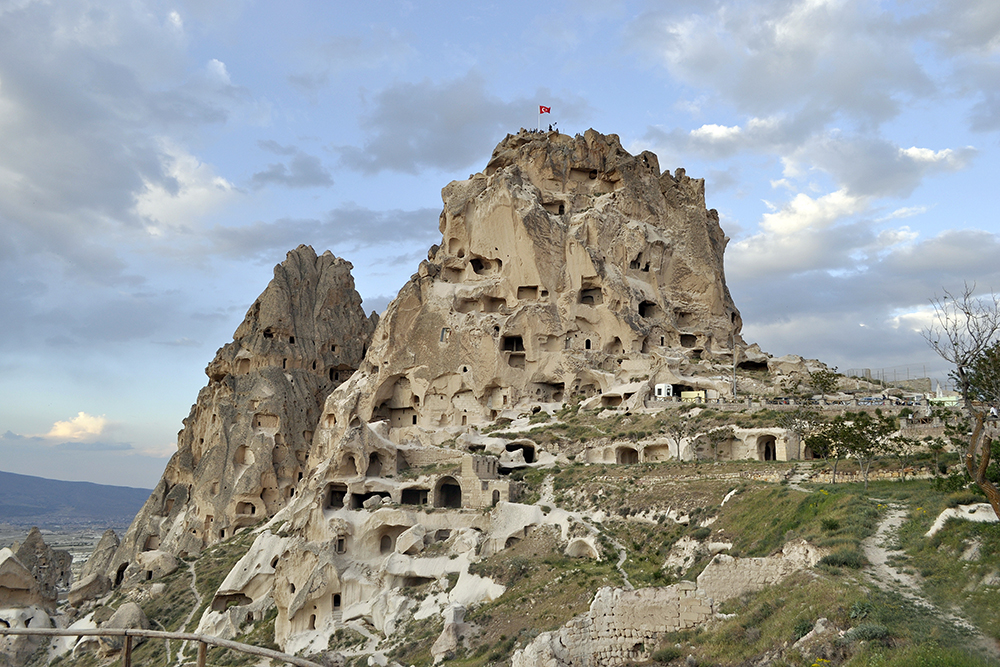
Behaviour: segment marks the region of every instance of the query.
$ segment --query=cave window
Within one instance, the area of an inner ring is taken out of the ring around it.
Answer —
[[[383,535],[380,540],[380,554],[386,554],[392,552],[392,539],[390,535]]]
[[[332,344],[331,347],[331,352],[337,352],[337,348],[336,344]]]
[[[333,596],[333,609],[340,609],[341,605],[341,594],[335,593]]]
[[[314,360],[312,363],[312,370],[316,370],[317,366],[317,362]]]
[[[294,594],[296,591],[296,587],[294,583],[290,583],[289,586],[290,592]]]
[[[559,204],[558,213],[559,215],[563,215],[565,212],[565,206],[564,202]]]
[[[279,560],[279,559],[278,555],[271,559],[270,566],[273,569],[275,569],[277,565]]]
[[[492,505],[495,506],[499,503],[500,499],[500,491],[495,489],[492,493]]]
[[[273,331],[269,328],[268,328],[264,330],[263,335],[264,339],[269,339],[273,338]]]
[[[526,351],[525,350],[522,336],[504,336],[502,341],[503,343],[503,351],[520,352]]]
[[[588,175],[590,180],[596,180],[597,178],[598,173],[596,169],[591,169]]]
[[[146,572],[145,570],[145,577],[146,581],[148,581],[152,580],[153,576],[153,572],[151,570],[147,570]]]
[[[660,338],[660,346],[664,346],[665,344],[665,338],[666,337],[662,336]]]
[[[590,350],[592,346],[592,344],[591,339],[586,339],[585,342],[585,348],[586,350]]]
[[[284,358],[282,361],[282,368],[285,369],[287,368],[287,358]]]
[[[470,265],[472,266],[473,270],[476,274],[482,274],[485,269],[484,264],[480,258],[475,258],[470,261]]]
[[[581,304],[591,305],[595,305],[603,303],[603,295],[600,287],[594,287],[590,288],[581,289],[579,300]]]
[[[696,344],[697,340],[696,336],[691,334],[680,334],[680,342],[682,346],[688,348],[692,347]]]
[[[309,625],[308,629],[311,630],[315,630],[316,628],[316,622],[317,618],[316,614],[311,614],[309,620]]]
[[[412,415],[412,425],[417,425],[417,415]]]
[[[290,344],[294,344],[295,342],[295,338],[294,336],[290,336],[288,339],[288,343]]]
[[[341,537],[337,538],[336,545],[336,553],[340,554],[344,554],[346,551],[346,542],[345,538]]]

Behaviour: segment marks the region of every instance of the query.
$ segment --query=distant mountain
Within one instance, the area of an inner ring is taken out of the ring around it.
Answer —
[[[151,493],[151,489],[144,489],[96,484],[87,482],[69,482],[4,472],[0,471],[0,522],[16,526],[27,526],[36,525],[40,527],[64,526],[97,527],[127,527]]]

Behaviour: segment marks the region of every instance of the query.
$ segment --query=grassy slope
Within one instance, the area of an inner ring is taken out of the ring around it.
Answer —
[[[871,589],[855,567],[860,561],[860,540],[873,532],[885,501],[908,504],[911,513],[899,536],[907,553],[900,565],[922,575],[928,595],[943,606],[956,605],[989,635],[1000,639],[1000,627],[993,615],[996,586],[982,587],[982,580],[1000,571],[1000,526],[952,523],[938,538],[922,537],[941,508],[970,498],[948,497],[926,481],[874,483],[867,498],[854,484],[822,485],[807,494],[779,485],[738,478],[738,471],[757,472],[770,465],[787,469],[787,464],[729,462],[717,464],[644,464],[632,466],[572,465],[550,471],[533,471],[523,477],[536,497],[546,476],[551,476],[557,505],[573,510],[602,510],[607,517],[598,524],[603,560],[570,559],[563,554],[555,531],[542,527],[511,547],[475,565],[474,570],[504,583],[509,591],[497,600],[470,611],[466,620],[474,625],[462,648],[445,664],[466,666],[507,665],[511,653],[541,632],[555,629],[587,609],[597,587],[621,584],[613,541],[629,552],[623,568],[635,586],[660,585],[695,577],[708,561],[703,557],[683,572],[665,572],[661,566],[671,546],[685,534],[699,540],[733,542],[732,553],[747,557],[769,555],[790,539],[804,538],[835,553],[855,555],[795,576],[781,585],[725,603],[723,611],[736,615],[701,631],[668,637],[657,657],[680,661],[691,653],[699,665],[744,665],[770,659],[773,665],[981,665],[962,651],[969,642],[951,627],[901,598]],[[142,603],[154,626],[175,629],[193,605],[186,567],[164,579],[165,593]],[[219,582],[252,541],[245,533],[204,553],[196,565],[203,605],[208,604]],[[431,665],[430,646],[442,629],[440,619],[409,622],[401,628],[390,654],[404,665]],[[861,624],[863,632],[822,648],[824,663],[786,650],[822,616],[844,630]],[[134,654],[136,667],[165,663],[163,642],[147,642]],[[260,645],[273,637],[273,614],[251,631],[247,638]],[[981,558],[971,563],[958,559],[975,539],[979,541]],[[246,664],[242,657],[220,654],[211,656],[213,664]],[[691,515],[690,525],[675,524],[666,514]],[[330,647],[349,646],[352,637],[333,638]],[[721,508],[719,503],[734,488],[738,493]],[[96,665],[101,662],[88,658],[71,664]],[[348,664],[366,664],[361,656]]]

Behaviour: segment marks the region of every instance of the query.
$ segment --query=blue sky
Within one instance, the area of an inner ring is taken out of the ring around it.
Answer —
[[[744,337],[776,355],[795,353],[846,368],[886,368],[901,375],[946,374],[917,332],[928,322],[928,298],[971,281],[984,291],[1000,287],[1000,246],[994,216],[1000,156],[1000,3],[974,0],[873,1],[470,3],[157,2],[141,0],[0,0],[0,303],[6,343],[0,352],[0,469],[66,479],[149,487],[157,481],[216,349],[227,341],[285,253],[302,242],[349,259],[367,310],[382,310],[439,236],[440,188],[481,169],[504,134],[535,125],[538,104],[549,105],[561,131],[617,133],[629,151],[656,151],[662,167],[705,178],[708,206],[718,210],[729,242],[727,281],[745,322]]]

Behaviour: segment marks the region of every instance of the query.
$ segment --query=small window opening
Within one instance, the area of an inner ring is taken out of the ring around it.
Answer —
[[[341,594],[335,593],[333,596],[333,608],[338,610],[341,606]]]
[[[417,425],[417,415],[412,415],[412,425]]]
[[[592,344],[591,339],[586,339],[585,342],[585,348],[586,350],[590,350],[592,346]]]
[[[336,545],[336,553],[340,554],[344,554],[346,551],[346,542],[345,538],[341,537],[337,538]]]
[[[311,630],[315,630],[316,628],[316,622],[317,618],[316,614],[311,614],[309,620],[309,624],[308,629]]]
[[[273,332],[270,328],[266,328],[263,333],[263,337],[266,339],[270,339],[274,336]]]
[[[559,204],[558,213],[559,215],[563,215],[565,212],[565,206],[564,202]]]
[[[282,368],[285,369],[287,368],[287,358],[284,358],[282,361]]]
[[[504,336],[502,341],[503,345],[502,349],[505,351],[517,352],[525,350],[522,336]]]
[[[290,336],[288,339],[288,343],[290,344],[294,344],[295,342],[295,338],[294,336]]]
[[[596,180],[598,173],[596,169],[592,169],[589,173],[588,175],[590,180]]]

